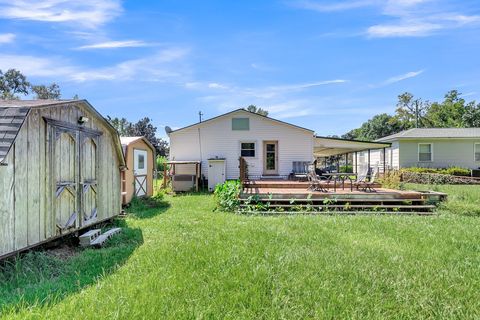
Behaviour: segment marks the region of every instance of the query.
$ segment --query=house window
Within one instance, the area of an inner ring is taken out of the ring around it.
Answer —
[[[474,148],[474,154],[475,160],[476,162],[480,162],[480,143],[475,143]]]
[[[418,158],[419,162],[430,162],[433,160],[432,151],[432,144],[428,143],[421,143],[419,144],[418,145]]]
[[[232,130],[238,130],[247,131],[250,129],[249,126],[249,118],[232,118]]]
[[[251,142],[242,142],[241,145],[241,156],[244,157],[255,157],[255,143]]]

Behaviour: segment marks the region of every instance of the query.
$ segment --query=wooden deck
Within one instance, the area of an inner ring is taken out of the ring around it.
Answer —
[[[429,215],[433,213],[437,203],[445,198],[446,194],[434,193],[426,193],[414,191],[405,191],[382,188],[376,184],[374,192],[359,191],[354,187],[352,192],[349,184],[338,185],[335,191],[331,187],[322,192],[308,190],[309,182],[283,181],[252,181],[245,183],[240,198],[242,212],[256,212],[261,211],[274,213],[279,212],[289,213],[296,212],[319,212],[330,213],[334,212],[354,214],[364,212],[369,212],[391,214],[414,214]]]

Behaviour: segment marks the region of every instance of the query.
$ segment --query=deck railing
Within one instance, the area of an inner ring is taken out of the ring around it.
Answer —
[[[242,184],[246,181],[248,180],[248,165],[246,160],[242,157],[240,157],[239,160],[239,169],[240,175],[239,173],[239,178]]]

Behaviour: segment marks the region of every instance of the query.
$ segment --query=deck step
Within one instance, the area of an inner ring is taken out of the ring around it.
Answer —
[[[311,199],[305,198],[298,199],[292,198],[275,198],[263,197],[259,197],[254,199],[255,202],[292,202],[290,201],[299,202],[322,202],[326,199],[330,199],[336,202],[402,202],[406,203],[411,202],[425,202],[426,200],[422,198],[411,199],[411,198],[407,199],[397,198],[384,198],[386,199],[370,198],[309,198]],[[241,196],[239,200],[242,202],[249,200],[248,197],[243,197]]]

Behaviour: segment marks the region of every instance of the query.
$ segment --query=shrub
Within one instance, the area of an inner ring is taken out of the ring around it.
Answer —
[[[390,171],[385,173],[383,177],[379,180],[382,185],[382,187],[386,188],[395,189],[403,189],[403,183],[401,182],[402,174],[400,171]]]
[[[157,171],[162,172],[164,171],[166,165],[167,159],[165,156],[158,156],[156,160],[156,167]]]
[[[433,173],[425,173],[413,172],[410,170],[402,170],[402,181],[404,182],[426,184],[480,184],[480,180],[475,179],[470,177],[460,176],[455,176],[447,174]]]
[[[451,175],[456,176],[469,176],[472,174],[471,173],[470,169],[463,168],[459,167],[439,168],[433,168],[415,167],[411,167],[409,168],[404,168],[403,171],[407,172],[420,173],[441,174]]]
[[[234,211],[238,209],[240,201],[239,202],[239,197],[241,190],[241,182],[238,180],[231,180],[216,186],[214,192],[214,196],[217,208],[226,211]]]
[[[340,172],[345,173],[353,173],[353,167],[352,165],[348,165],[346,166],[344,165],[339,167]]]

